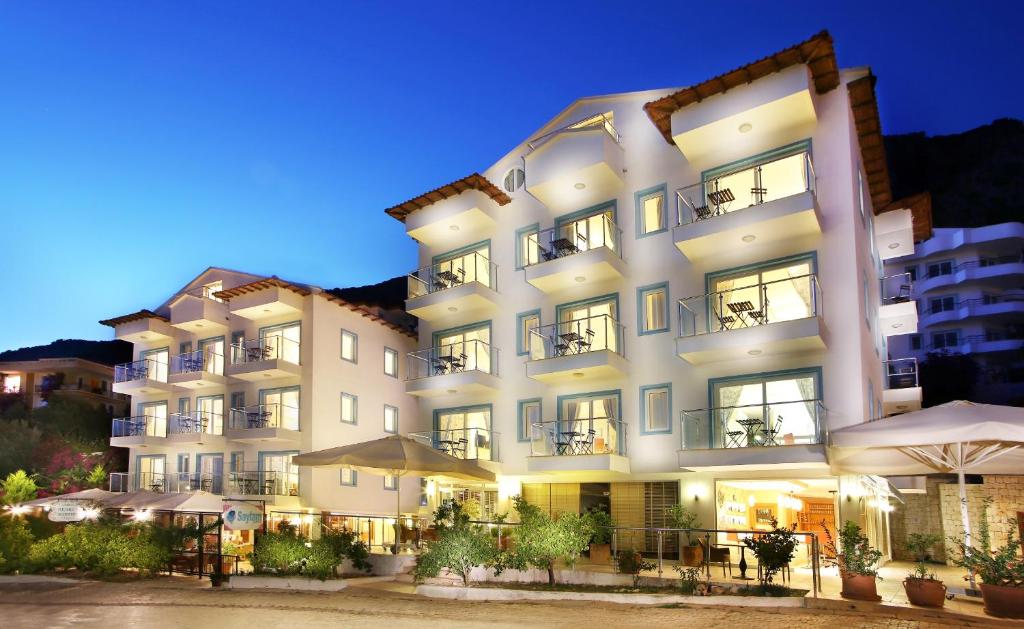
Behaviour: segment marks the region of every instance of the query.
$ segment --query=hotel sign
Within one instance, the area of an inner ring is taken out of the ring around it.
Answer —
[[[263,506],[246,502],[224,502],[223,507],[222,518],[224,523],[224,527],[229,530],[252,530],[263,527]]]
[[[67,500],[56,500],[50,506],[48,517],[49,521],[60,522],[76,522],[84,519],[83,509],[81,507],[79,501]]]

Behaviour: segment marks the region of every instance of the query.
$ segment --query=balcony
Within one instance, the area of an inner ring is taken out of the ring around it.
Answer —
[[[577,286],[583,282],[594,283],[621,278],[625,275],[625,264],[621,257],[622,230],[606,215],[602,214],[557,227],[544,230],[530,237],[525,254],[525,277],[527,282],[545,293],[553,293]]]
[[[231,296],[229,303],[229,309],[232,314],[254,321],[286,316],[297,317],[302,313],[303,295],[294,290],[274,284],[282,282],[275,280],[271,282],[256,283],[262,287]]]
[[[590,380],[612,378],[624,375],[629,370],[623,354],[624,326],[606,314],[589,317],[531,329],[529,342],[530,350],[526,371],[528,377],[547,384],[563,384],[585,378]]]
[[[185,493],[201,491],[228,496],[299,496],[298,474],[293,472],[261,471],[243,471],[224,474],[138,472],[133,474],[121,472],[111,473],[109,479],[109,491],[117,493],[136,491],[147,491],[157,493]]]
[[[910,209],[900,209],[883,212],[874,217],[874,225],[875,243],[880,259],[884,261],[898,257],[912,255],[915,251],[912,213]]]
[[[497,391],[501,385],[498,378],[499,350],[479,340],[470,340],[458,344],[435,347],[407,354],[406,393],[420,397],[433,397],[457,394],[490,393]]]
[[[422,320],[433,321],[449,317],[456,313],[460,316],[473,317],[495,311],[497,304],[497,265],[479,253],[475,252],[468,255],[420,269],[408,276],[408,297],[406,301],[406,311]]]
[[[200,390],[223,386],[227,383],[227,379],[224,375],[224,356],[208,349],[201,349],[195,351],[171,357],[168,382],[179,387],[192,390]]]
[[[206,287],[181,295],[170,304],[170,322],[173,327],[193,334],[211,336],[227,332],[228,316],[228,307],[223,301],[213,297]]]
[[[136,473],[116,472],[109,474],[109,491],[116,493],[122,493],[138,491],[146,491],[156,493],[185,493],[193,490],[190,475],[186,473],[177,474],[171,473],[137,471]]]
[[[453,457],[465,460],[495,462],[499,461],[498,448],[500,435],[485,428],[454,428],[445,430],[428,431],[409,433],[410,437]]]
[[[1008,294],[989,295],[979,298],[960,300],[952,310],[937,310],[921,315],[921,326],[926,327],[979,317],[989,317],[996,319],[1011,321],[1017,320],[1024,315],[1024,293],[1006,293]]]
[[[260,497],[277,505],[292,503],[298,504],[297,498],[300,496],[298,472],[293,472],[260,470],[231,472],[224,477],[224,493],[228,496]]]
[[[137,447],[160,446],[166,445],[167,429],[167,419],[163,417],[145,416],[136,416],[113,419],[110,445],[118,447]]]
[[[922,402],[922,389],[919,384],[918,373],[918,363],[916,358],[907,358],[885,361],[883,365],[885,370],[885,387],[883,391],[883,412],[886,416],[920,409]]]
[[[960,352],[966,354],[995,353],[1008,352],[1018,353],[1024,350],[1024,334],[1018,329],[1011,329],[1007,330],[992,330],[980,335],[970,335],[963,338],[959,348]]]
[[[619,143],[619,137],[609,116],[597,115],[551,132],[529,143],[530,151],[524,159],[528,192],[557,214],[591,206],[617,196],[623,184],[623,150]]]
[[[457,247],[470,239],[482,240],[495,229],[496,223],[494,216],[498,206],[496,200],[492,200],[486,193],[475,189],[465,189],[461,192],[448,198],[434,199],[432,203],[413,212],[405,217],[405,226],[408,235],[425,246],[445,250]]]
[[[268,337],[241,342],[231,346],[231,362],[226,368],[226,375],[250,382],[297,376],[301,375],[300,358],[300,344],[296,341],[279,336]]]
[[[676,340],[676,353],[684,360],[695,365],[729,360],[748,359],[753,356],[778,356],[820,350],[826,348],[828,333],[822,318],[822,297],[816,274],[801,276],[751,285],[680,300],[678,304],[680,336]]]
[[[626,438],[628,432],[626,423],[614,418],[595,418],[570,421],[545,421],[532,424],[530,438],[531,453],[527,463],[529,473],[581,472],[606,472],[626,474],[630,472]]]
[[[296,442],[300,439],[299,424],[299,408],[276,403],[268,404],[252,405],[240,408],[231,408],[230,419],[226,435],[228,439],[246,443],[272,442]]]
[[[941,273],[929,274],[926,278],[919,280],[919,294],[924,294],[935,290],[944,289],[963,283],[972,282],[984,282],[990,285],[1000,284],[1015,288],[1019,286],[1024,279],[1024,253],[1002,256],[993,256],[965,261],[952,268],[950,273]]]
[[[115,325],[115,338],[136,344],[151,344],[170,343],[174,338],[177,332],[165,319],[151,316],[136,319]]]
[[[132,362],[116,365],[115,369],[113,386],[115,393],[136,395],[141,394],[146,395],[171,392],[172,387],[168,382],[168,366],[166,362],[153,358],[146,358]]]
[[[714,471],[741,470],[748,466],[776,466],[788,469],[828,469],[823,442],[825,418],[825,408],[818,398],[795,401],[687,410],[681,412],[681,448],[679,452],[679,464],[681,468],[696,471]]]
[[[820,215],[815,194],[815,177],[810,152],[803,152],[749,166],[676,191],[677,216],[678,224],[673,230],[673,239],[678,249],[692,262],[705,262],[726,252],[740,252],[755,246],[762,252],[808,236],[821,234]]]
[[[879,310],[879,318],[882,332],[888,336],[903,334],[916,333],[918,329],[918,318],[917,303],[912,299],[913,285],[909,272],[880,278],[880,288],[881,304]]]
[[[171,415],[168,429],[167,442],[175,444],[200,445],[216,445],[225,443],[224,432],[224,418],[222,414],[218,413],[198,411],[187,413],[175,413]]]

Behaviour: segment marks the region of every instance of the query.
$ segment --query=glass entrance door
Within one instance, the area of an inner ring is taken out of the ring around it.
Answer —
[[[224,458],[222,454],[200,454],[198,457],[199,488],[204,491],[219,494],[223,493]]]
[[[164,455],[143,455],[136,458],[136,486],[138,490],[161,492],[165,491],[166,486],[165,481],[166,463],[166,459]]]

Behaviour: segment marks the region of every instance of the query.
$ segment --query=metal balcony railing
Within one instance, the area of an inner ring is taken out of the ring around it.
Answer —
[[[215,287],[211,286],[200,286],[184,292],[183,294],[210,300],[220,303],[224,303],[224,300],[216,296],[216,293],[224,289],[219,286]]]
[[[919,381],[918,362],[916,358],[912,357],[910,358],[894,359],[883,362],[886,376],[885,381],[887,389],[901,389],[919,387]]]
[[[240,408],[232,408],[230,415],[230,429],[242,430],[270,428],[281,428],[291,430],[299,430],[299,408],[277,403],[252,405]]]
[[[822,315],[822,294],[816,275],[810,274],[774,281],[748,285],[679,300],[678,309],[680,336],[691,336],[807,318]]]
[[[621,257],[622,230],[605,214],[585,218],[559,226],[546,229],[528,236],[522,254],[524,267],[531,266],[574,255],[598,248],[606,248]]]
[[[686,449],[708,449],[762,447],[823,443],[823,430],[825,407],[817,398],[797,401],[688,410],[681,411],[681,448]]]
[[[497,265],[478,252],[474,252],[420,269],[408,276],[408,290],[407,297],[410,299],[456,287],[469,283],[477,282],[497,291]]]
[[[676,191],[677,219],[679,225],[692,223],[795,195],[815,190],[815,175],[810,152],[803,152],[759,163],[722,174],[702,182],[681,188]]]
[[[169,430],[170,434],[200,434],[223,435],[224,419],[221,413],[197,411],[186,413],[173,413],[170,418]]]
[[[223,355],[210,349],[201,349],[170,357],[170,374],[202,373],[223,374],[224,362]]]
[[[130,417],[116,418],[112,420],[112,437],[129,437],[142,436],[167,437],[167,419],[163,417],[145,416],[134,416]]]
[[[450,429],[409,433],[409,436],[438,450],[456,458],[467,460],[499,461],[498,452],[499,434],[485,428],[450,428]]]
[[[880,278],[880,297],[882,305],[887,305],[907,302],[912,300],[913,296],[913,283],[911,273],[901,273]]]
[[[243,471],[231,472],[227,475],[228,487],[227,492],[232,494],[245,495],[286,496],[299,496],[299,480],[297,472],[270,471]]]
[[[531,456],[575,456],[601,454],[611,454],[626,455],[627,423],[614,418],[589,418],[587,419],[544,421],[531,424],[530,438]]]
[[[407,354],[407,380],[414,380],[436,376],[474,371],[498,375],[499,350],[479,340],[469,340],[463,342],[425,349]]]
[[[529,331],[529,359],[533,361],[606,350],[623,355],[624,326],[608,315],[598,315],[589,317],[536,327]]]
[[[114,379],[115,383],[131,382],[141,380],[153,380],[161,382],[167,382],[168,368],[167,363],[153,358],[146,358],[141,360],[120,364],[115,366],[115,375]]]
[[[267,336],[267,337],[245,341],[231,345],[231,364],[238,364],[254,363],[278,359],[284,360],[299,365],[300,355],[300,343],[280,336]]]

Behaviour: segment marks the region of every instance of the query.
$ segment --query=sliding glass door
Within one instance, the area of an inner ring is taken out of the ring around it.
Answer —
[[[709,319],[712,331],[806,318],[817,313],[817,292],[813,277],[814,265],[811,257],[795,260],[724,274],[712,278],[710,286],[711,292],[709,307],[711,311]]]
[[[773,376],[753,376],[748,379],[733,379],[712,385],[714,408],[711,413],[713,447],[744,447],[772,445],[820,444],[819,424],[821,411],[817,370]]]
[[[263,345],[266,349],[266,357],[282,359],[295,364],[300,364],[301,325],[297,322],[286,324],[264,328],[260,330],[260,337]]]
[[[492,373],[491,350],[490,342],[491,332],[489,324],[452,331],[439,332],[435,334],[435,345],[438,357],[451,359],[453,364],[460,364],[463,371],[477,370],[486,373]]]
[[[603,392],[587,395],[575,396],[570,399],[562,399],[555,439],[555,451],[560,454],[595,454],[622,453],[622,438],[618,414],[620,402],[619,392]]]
[[[575,305],[559,306],[558,311],[558,325],[557,336],[564,341],[573,340],[588,343],[587,351],[609,350],[619,352],[617,303],[614,297],[602,300]]]
[[[443,409],[435,412],[435,427],[438,442],[434,446],[443,449],[456,457],[471,460],[493,460],[492,456],[491,409],[490,405],[455,409]]]

